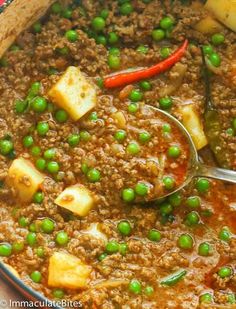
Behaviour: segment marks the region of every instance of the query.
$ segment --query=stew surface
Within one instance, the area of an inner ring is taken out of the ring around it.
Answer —
[[[50,299],[80,300],[84,308],[200,308],[206,306],[217,309],[219,305],[229,308],[235,304],[236,267],[236,191],[234,185],[202,178],[194,179],[188,187],[164,199],[148,203],[153,197],[172,191],[185,180],[189,166],[189,147],[181,132],[151,106],[167,111],[183,122],[192,136],[202,161],[215,166],[214,151],[218,162],[236,170],[236,98],[236,34],[212,17],[203,2],[191,1],[126,0],[108,1],[57,1],[50,9],[47,16],[19,36],[0,61],[0,201],[0,259],[24,282]],[[188,44],[181,57],[159,74],[131,83],[127,82],[128,74],[163,62],[181,47],[187,38]],[[210,75],[211,100],[217,113],[213,120],[206,117],[205,85],[202,76],[202,56],[200,47],[202,45]],[[109,87],[109,75],[124,71],[119,78],[119,87]],[[213,131],[208,129],[214,120],[217,142],[212,149]]]

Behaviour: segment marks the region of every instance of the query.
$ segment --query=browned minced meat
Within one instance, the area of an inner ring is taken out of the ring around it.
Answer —
[[[199,194],[195,185],[196,179],[186,188],[180,192],[181,200],[178,206],[174,206],[172,213],[164,216],[160,211],[162,204],[158,203],[134,205],[125,203],[120,199],[120,192],[124,184],[118,168],[122,160],[119,153],[109,156],[107,150],[113,142],[114,125],[110,116],[114,110],[127,110],[128,99],[123,100],[120,90],[97,89],[98,104],[95,110],[100,121],[90,122],[87,116],[75,123],[71,119],[62,124],[55,122],[54,111],[37,114],[30,110],[21,115],[17,115],[14,108],[16,99],[25,99],[32,82],[39,80],[42,84],[41,95],[47,97],[47,91],[57,81],[69,65],[78,66],[91,82],[112,72],[108,65],[109,48],[98,44],[85,33],[91,26],[91,21],[104,7],[110,11],[106,23],[105,33],[114,31],[120,36],[120,70],[132,67],[147,66],[161,61],[160,47],[168,45],[174,51],[186,37],[190,39],[191,45],[179,64],[186,71],[178,87],[174,87],[168,95],[172,97],[173,105],[170,112],[181,120],[178,107],[184,104],[194,103],[202,118],[204,107],[204,87],[201,76],[201,54],[197,43],[209,44],[211,35],[203,35],[194,30],[194,25],[208,14],[203,8],[183,4],[179,1],[164,1],[154,0],[147,4],[139,0],[131,1],[135,10],[128,16],[121,16],[118,12],[118,1],[97,1],[83,0],[81,6],[73,6],[72,18],[66,19],[52,13],[42,21],[43,25],[41,34],[34,34],[32,28],[25,32],[15,41],[21,48],[16,51],[10,49],[5,55],[8,65],[0,68],[0,138],[12,137],[16,154],[30,160],[34,163],[35,159],[29,150],[23,147],[22,138],[31,132],[36,145],[40,146],[42,151],[53,147],[57,149],[56,160],[61,165],[57,180],[48,175],[43,185],[44,195],[43,203],[21,204],[18,200],[13,198],[14,192],[4,183],[12,158],[1,156],[0,165],[1,197],[0,220],[0,243],[25,242],[24,250],[2,260],[16,269],[24,282],[50,299],[54,299],[53,289],[48,286],[48,262],[53,253],[63,250],[77,257],[91,266],[93,270],[86,290],[76,290],[64,289],[65,299],[81,301],[85,308],[161,308],[198,308],[202,306],[199,302],[199,296],[209,291],[214,297],[210,308],[229,304],[229,295],[234,293],[236,285],[235,273],[228,279],[221,279],[217,273],[220,267],[226,265],[235,270],[235,241],[234,237],[236,217],[235,211],[236,193],[235,186],[222,183],[218,181],[210,181],[210,190],[204,194]],[[225,43],[215,48],[222,60],[222,64],[211,77],[213,102],[220,112],[222,125],[223,149],[231,162],[232,168],[236,169],[236,137],[226,133],[236,115],[235,78],[235,63],[236,49],[235,44],[236,34],[224,27]],[[97,205],[83,219],[54,204],[54,200],[63,189],[78,182],[83,183],[97,195]],[[176,73],[176,66],[167,72],[150,80],[153,89],[144,92],[143,103],[159,107],[159,100],[165,93],[167,86],[175,83]],[[88,230],[92,223],[99,223],[100,229],[108,239],[127,243],[128,249],[125,255],[119,253],[111,254],[100,262],[97,257],[104,252],[106,244],[103,239],[98,239],[84,231]],[[57,224],[52,234],[44,234],[40,229],[37,233],[37,244],[34,248],[26,244],[26,237],[29,231],[29,226],[21,227],[18,219],[24,216],[30,222],[39,226],[43,217],[51,218]],[[157,43],[152,40],[151,31],[158,26],[161,18],[167,15],[175,19],[175,26],[169,38]],[[91,184],[81,172],[81,164],[85,161],[101,170],[101,181]],[[77,147],[71,148],[66,140],[69,134],[79,132],[86,129],[92,136],[89,142],[80,142]],[[186,276],[178,283],[169,287],[160,285],[161,279],[182,268],[187,270]],[[179,236],[184,233],[193,237],[193,248],[189,250],[180,249],[177,244]],[[123,237],[117,229],[117,223],[123,219],[128,220],[132,227],[131,236]],[[39,137],[33,128],[38,121],[48,121],[50,129],[46,137]],[[61,249],[55,242],[56,233],[63,230],[69,235],[69,244]],[[200,222],[194,226],[188,226],[185,216],[192,210],[199,212]],[[94,288],[96,284],[105,280],[123,280],[123,284],[116,287]],[[131,279],[138,279],[142,285],[142,292],[136,295],[130,291],[128,285]],[[198,254],[198,245],[203,242],[208,242],[211,246],[210,256],[205,257]],[[72,28],[77,30],[79,39],[71,44],[64,36],[65,31]],[[151,229],[159,230],[162,236],[159,242],[150,241],[147,236]],[[189,196],[200,196],[200,206],[195,209],[189,207],[187,201]],[[227,241],[220,240],[219,234],[223,227],[227,227],[231,233],[231,239]],[[29,276],[35,269],[42,273],[42,283],[34,283]],[[210,164],[214,164],[207,146],[199,155]],[[135,49],[140,45],[150,46],[148,51],[145,55]],[[111,131],[108,139],[104,134],[105,125],[110,122]],[[36,249],[40,246],[44,248],[44,258],[38,257]],[[153,295],[145,295],[146,286],[152,286],[154,290]],[[132,176],[131,162],[127,161],[127,175]],[[68,47],[68,55],[59,54],[58,49]],[[174,203],[170,198],[166,203]]]

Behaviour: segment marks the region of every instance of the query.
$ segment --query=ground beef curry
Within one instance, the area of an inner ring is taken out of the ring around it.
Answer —
[[[147,112],[147,104],[167,111],[182,121],[192,136],[201,159],[209,164],[215,164],[204,130],[205,87],[202,77],[202,47],[211,76],[211,91],[212,101],[220,116],[222,142],[219,146],[231,169],[236,169],[235,143],[236,121],[236,45],[235,23],[230,18],[230,14],[223,18],[224,4],[232,1],[216,1],[223,5],[215,11],[211,1],[207,1],[207,10],[203,1],[113,0],[100,1],[82,0],[52,4],[48,15],[19,36],[0,61],[0,182],[0,255],[3,262],[15,270],[24,282],[50,299],[80,300],[85,308],[187,308],[231,306],[235,303],[236,275],[235,207],[236,199],[235,186],[202,178],[194,179],[189,186],[165,199],[150,203],[142,202],[153,190],[173,190],[185,177],[188,158],[188,145],[167,121]],[[123,80],[120,86],[111,88],[107,76],[123,70],[149,67],[166,60],[183,45],[185,40],[189,40],[186,49],[178,61],[160,74],[128,84]]]

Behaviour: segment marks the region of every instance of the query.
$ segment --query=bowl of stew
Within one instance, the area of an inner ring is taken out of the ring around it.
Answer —
[[[236,170],[236,21],[235,17],[236,5],[234,1],[124,0],[73,0],[53,2],[45,14],[35,21],[27,24],[22,32],[6,43],[7,47],[0,60],[0,274],[13,284],[29,299],[42,301],[45,308],[50,301],[55,301],[55,307],[64,307],[103,308],[233,308],[236,301],[236,237],[236,186],[221,181],[204,178],[195,178],[181,190],[175,191],[186,180],[191,162],[189,145],[187,140],[165,114],[157,113],[159,109],[174,116],[185,126],[192,138],[201,161],[210,165]],[[207,64],[210,86],[203,83],[202,50]],[[217,117],[207,117],[207,100],[211,102]]]

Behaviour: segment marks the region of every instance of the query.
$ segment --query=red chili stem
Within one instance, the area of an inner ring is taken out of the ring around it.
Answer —
[[[187,48],[188,44],[188,40],[186,39],[180,48],[175,51],[172,55],[163,61],[151,67],[132,72],[120,73],[118,73],[115,75],[105,78],[104,82],[104,86],[107,88],[112,88],[119,87],[137,82],[141,80],[150,78],[156,75],[166,71],[169,69],[183,57]]]

